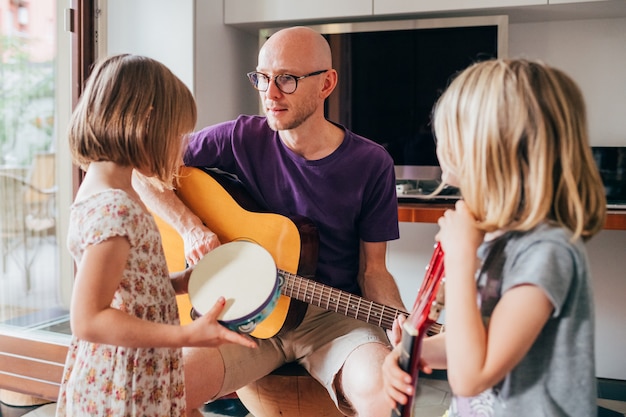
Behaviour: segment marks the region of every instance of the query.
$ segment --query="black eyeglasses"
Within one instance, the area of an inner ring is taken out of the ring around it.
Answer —
[[[249,79],[254,88],[262,92],[264,92],[268,90],[270,83],[273,77],[275,83],[279,90],[285,94],[291,94],[296,91],[299,80],[327,72],[329,70],[320,70],[301,76],[297,76],[289,74],[280,74],[272,76],[257,71],[246,73]]]

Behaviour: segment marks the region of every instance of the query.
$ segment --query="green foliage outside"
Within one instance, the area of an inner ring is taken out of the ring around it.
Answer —
[[[0,165],[13,165],[24,166],[29,164],[34,152],[49,151],[53,145],[54,131],[54,98],[55,94],[54,71],[54,62],[33,62],[28,52],[28,40],[18,36],[0,36]]]

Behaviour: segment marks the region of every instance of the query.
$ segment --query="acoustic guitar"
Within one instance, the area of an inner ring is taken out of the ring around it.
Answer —
[[[271,313],[250,334],[257,338],[268,338],[298,325],[306,309],[306,305],[310,304],[389,329],[398,315],[408,313],[317,282],[313,280],[318,249],[318,238],[316,226],[304,216],[288,217],[264,210],[252,199],[241,183],[230,175],[207,169],[183,167],[178,180],[176,193],[185,205],[202,220],[204,224],[216,234],[222,243],[240,240],[255,242],[267,250],[274,259],[283,284],[280,289],[281,295]],[[184,247],[182,239],[161,219],[156,219],[163,238],[163,243],[170,270],[184,269]],[[193,314],[193,308],[187,295],[178,297],[181,320],[185,320]],[[428,333],[435,334],[440,332],[442,326],[435,322]],[[255,291],[253,287],[245,290]]]

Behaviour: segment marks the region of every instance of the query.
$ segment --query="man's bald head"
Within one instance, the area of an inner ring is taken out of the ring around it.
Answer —
[[[278,68],[285,70],[293,70],[297,69],[304,72],[308,72],[332,68],[332,60],[330,46],[324,37],[319,33],[310,28],[298,26],[280,30],[271,36],[262,47],[259,53],[259,68],[267,67]]]

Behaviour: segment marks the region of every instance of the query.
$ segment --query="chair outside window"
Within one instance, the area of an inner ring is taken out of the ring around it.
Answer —
[[[31,286],[30,268],[37,254],[39,246],[45,239],[54,238],[56,229],[55,212],[55,196],[56,192],[55,177],[55,153],[39,153],[34,156],[31,168],[26,176],[21,176],[19,169],[0,169],[0,193],[2,197],[0,204],[0,241],[2,253],[2,263],[3,273],[7,272],[8,263],[13,260],[23,269],[25,281],[25,289],[30,292]]]

